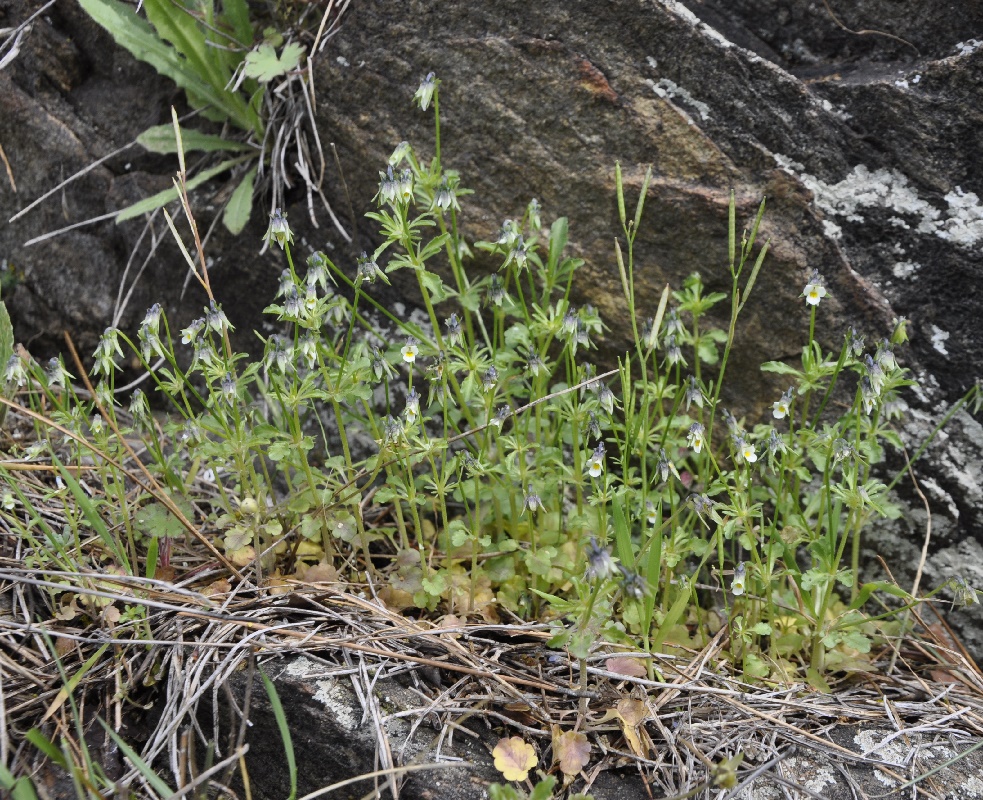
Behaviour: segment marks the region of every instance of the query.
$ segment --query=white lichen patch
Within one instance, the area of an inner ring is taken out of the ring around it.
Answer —
[[[361,716],[351,705],[351,691],[334,679],[315,680],[316,689],[314,699],[324,705],[340,725],[349,730],[354,730],[360,725]],[[303,679],[307,679],[313,674],[317,674],[319,668],[308,659],[301,657],[291,662],[285,669],[286,674]]]
[[[822,794],[824,788],[828,785],[836,785],[838,781],[834,770],[827,766],[818,764],[807,758],[790,757],[782,763],[782,769],[788,779],[817,794]]]
[[[900,279],[917,279],[917,271],[921,269],[921,265],[915,262],[907,261],[895,262],[891,269],[894,276]]]
[[[873,755],[885,762],[901,766],[905,765],[913,751],[902,742],[897,739],[891,739],[891,734],[886,734],[882,731],[860,731],[855,735],[854,740],[861,748],[861,755],[866,756]]]
[[[837,781],[835,772],[829,767],[820,767],[811,778],[807,779],[803,784],[805,788],[815,793],[820,794],[827,785],[836,785]]]
[[[949,354],[945,346],[945,342],[950,338],[950,333],[942,330],[935,325],[931,325],[931,335],[930,339],[933,349],[948,358]]]
[[[657,82],[648,79],[646,82],[658,96],[670,102],[678,101],[696,110],[704,121],[710,118],[709,106],[693,97],[688,91],[667,78],[662,78]]]
[[[970,776],[961,787],[963,797],[970,798],[979,798],[983,797],[983,780],[975,776]]]
[[[897,170],[879,169],[871,172],[865,165],[857,165],[851,173],[838,183],[828,183],[804,171],[804,166],[780,154],[774,154],[774,159],[780,168],[798,178],[813,193],[815,205],[829,217],[839,217],[851,222],[863,223],[866,219],[861,212],[867,209],[884,209],[894,212],[889,222],[905,229],[936,236],[961,247],[971,248],[983,242],[983,205],[975,192],[965,191],[958,186],[943,197],[948,207],[944,210],[921,198],[902,173]],[[839,227],[827,227],[827,234],[838,239]]]
[[[965,42],[960,42],[955,45],[955,49],[958,57],[970,55],[983,46],[983,41],[979,41],[973,37]]]
[[[876,780],[887,788],[893,788],[897,783],[894,779],[878,768],[873,768],[873,775]]]

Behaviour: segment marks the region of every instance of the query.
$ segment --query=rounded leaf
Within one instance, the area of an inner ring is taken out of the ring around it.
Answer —
[[[506,739],[501,739],[493,749],[494,766],[502,773],[506,780],[513,781],[521,781],[526,779],[530,770],[537,765],[537,758],[534,748],[519,737],[513,737]]]

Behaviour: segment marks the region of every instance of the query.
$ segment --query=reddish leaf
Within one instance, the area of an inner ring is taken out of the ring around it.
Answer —
[[[553,752],[554,762],[559,764],[560,769],[564,775],[572,776],[577,774],[589,763],[591,747],[585,734],[570,731],[562,732],[558,726],[553,726]]]
[[[606,667],[608,671],[622,675],[632,677],[643,678],[647,676],[647,670],[645,665],[640,659],[625,657],[613,657],[606,660]]]

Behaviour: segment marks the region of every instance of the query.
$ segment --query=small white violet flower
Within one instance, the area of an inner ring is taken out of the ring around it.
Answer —
[[[790,387],[787,392],[783,393],[779,400],[774,402],[773,407],[773,416],[777,419],[783,419],[788,415],[792,399],[793,388]]]
[[[605,446],[603,442],[599,442],[588,461],[586,470],[589,476],[593,478],[598,478],[603,474],[604,468]]]
[[[421,110],[426,111],[432,101],[435,92],[440,82],[436,77],[434,72],[430,72],[422,81],[413,98],[420,106]]]
[[[817,270],[813,270],[808,282],[805,287],[802,294],[806,299],[807,304],[817,307],[821,300],[827,295],[827,291],[824,285],[824,278]]]
[[[705,428],[701,423],[693,423],[690,427],[687,436],[687,444],[695,453],[699,454],[704,446]]]
[[[414,338],[409,337],[404,345],[401,349],[401,354],[404,362],[411,364],[414,363],[419,352],[419,348],[417,342]]]

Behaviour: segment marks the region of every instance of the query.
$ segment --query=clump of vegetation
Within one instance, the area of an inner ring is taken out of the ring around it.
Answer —
[[[341,235],[348,238],[325,200],[322,190],[325,162],[314,125],[310,94],[309,60],[324,40],[325,24],[334,7],[328,7],[311,51],[273,28],[258,29],[244,0],[147,0],[140,4],[144,17],[119,0],[80,0],[85,11],[135,57],[148,63],[183,90],[190,106],[206,120],[223,125],[218,133],[195,129],[185,130],[180,144],[171,125],[154,126],[137,137],[137,142],[151,152],[166,154],[197,151],[206,155],[187,185],[188,190],[226,173],[231,175],[222,220],[228,230],[238,235],[247,225],[255,199],[268,193],[274,206],[282,203],[285,188],[297,180],[305,186],[312,217],[315,195],[319,196]],[[178,189],[170,188],[124,209],[116,215],[116,222],[136,218],[178,199]],[[281,171],[287,152],[298,173],[292,177]],[[348,2],[334,10],[334,20],[326,32],[329,37]],[[211,155],[224,154],[222,160],[212,160]],[[291,30],[284,19],[280,29]],[[289,17],[303,19],[292,12]]]
[[[765,203],[742,234],[731,200],[728,253],[731,294],[708,293],[699,274],[664,292],[656,309],[642,308],[634,293],[635,239],[642,223],[648,176],[630,216],[619,169],[615,170],[621,237],[615,256],[634,340],[615,369],[601,373],[592,359],[606,325],[593,307],[572,305],[582,261],[568,253],[567,219],[549,221],[535,200],[488,241],[472,244],[501,261],[497,273],[477,277],[470,268],[472,250],[459,233],[463,177],[442,164],[438,80],[430,74],[415,95],[421,110],[433,109],[436,135],[430,157],[402,142],[382,168],[375,212],[382,243],[355,264],[337,265],[319,251],[296,261],[289,223],[277,211],[264,238],[282,249],[287,263],[269,313],[278,332],[264,338],[265,356],[258,362],[232,350],[229,321],[212,291],[186,191],[181,195],[199,259],[187,258],[206,296],[201,318],[175,332],[159,306],[151,307],[134,338],[110,328],[96,350],[90,391],[79,389],[60,358],[43,367],[15,353],[4,373],[36,425],[33,443],[15,454],[27,463],[48,463],[58,478],[43,498],[32,497],[6,468],[1,514],[23,544],[24,562],[42,577],[51,615],[100,621],[137,638],[149,635],[148,606],[106,596],[113,575],[186,582],[196,576],[217,592],[234,580],[264,592],[286,592],[295,580],[369,586],[389,608],[491,621],[516,618],[551,622],[553,647],[566,649],[582,665],[599,646],[650,654],[698,648],[720,634],[730,667],[746,681],[785,684],[804,679],[824,688],[829,673],[870,669],[873,649],[903,633],[899,613],[920,600],[890,582],[857,584],[860,536],[871,519],[898,514],[874,468],[900,440],[892,424],[901,413],[897,392],[912,382],[894,354],[906,339],[904,320],[869,343],[853,330],[837,352],[826,353],[814,335],[827,291],[817,271],[805,280],[802,298],[804,345],[800,364],[768,363],[762,369],[788,378],[767,420],[738,420],[721,406],[721,394],[742,313],[768,255],[757,239]],[[155,417],[141,389],[121,408],[114,391],[121,360],[133,355],[170,408],[167,422]],[[418,292],[421,320],[403,319],[372,297],[372,285],[399,271]],[[55,529],[38,506],[56,500],[65,506],[67,525]],[[653,658],[617,664],[618,669],[661,679]],[[868,600],[881,591],[901,599],[893,609],[867,610]],[[721,303],[730,307],[728,328],[713,328],[708,312]],[[839,417],[831,410],[834,391],[849,392],[853,400]],[[962,402],[980,406],[976,388]],[[959,583],[966,602],[976,595]]]

